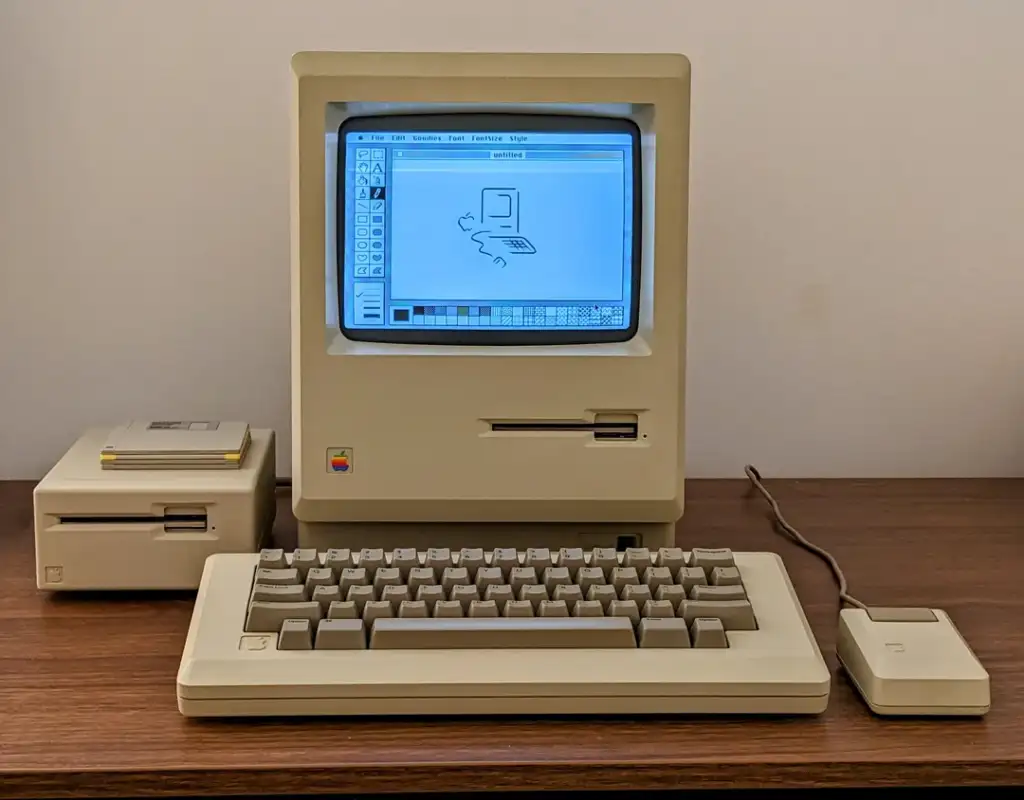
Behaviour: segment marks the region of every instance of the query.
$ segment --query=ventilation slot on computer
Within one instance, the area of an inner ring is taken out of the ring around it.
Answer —
[[[634,414],[597,414],[592,421],[582,420],[492,420],[490,424],[492,433],[517,433],[529,435],[565,433],[591,433],[595,440],[612,441],[635,441],[638,437],[638,417]]]

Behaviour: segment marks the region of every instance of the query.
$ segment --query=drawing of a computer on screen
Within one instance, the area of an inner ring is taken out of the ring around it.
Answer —
[[[489,187],[481,190],[481,205],[478,226],[472,214],[468,213],[459,218],[458,222],[463,231],[472,232],[470,239],[478,245],[480,253],[491,257],[496,264],[502,267],[506,266],[505,255],[531,255],[537,252],[536,247],[519,231],[520,209],[520,191],[514,188],[497,188]]]
[[[513,254],[533,254],[537,251],[530,241],[519,233],[520,203],[520,192],[513,188],[484,188],[481,193],[481,225],[492,230],[490,237],[505,246]]]

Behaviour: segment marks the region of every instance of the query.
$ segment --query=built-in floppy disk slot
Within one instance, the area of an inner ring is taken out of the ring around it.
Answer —
[[[129,525],[163,526],[164,533],[187,533],[206,532],[208,528],[208,513],[204,506],[167,506],[161,514],[61,514],[56,516],[61,525],[87,525],[103,526],[108,528]]]
[[[534,436],[548,434],[554,435],[567,433],[590,434],[594,440],[615,441],[634,441],[638,440],[639,424],[638,414],[633,413],[595,413],[592,419],[535,419],[531,420],[495,419],[487,421],[492,433],[507,435],[530,435]]]

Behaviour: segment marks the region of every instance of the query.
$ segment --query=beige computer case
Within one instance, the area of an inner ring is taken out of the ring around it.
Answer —
[[[683,482],[689,119],[689,62],[682,55],[301,53],[294,57],[292,208],[292,385],[294,510],[300,524],[300,542],[306,546],[430,544],[459,546],[614,541],[636,533],[647,546],[667,543],[682,512]],[[550,347],[450,347],[360,343],[346,339],[336,326],[326,326],[325,118],[346,109],[465,103],[518,111],[550,109],[630,115],[641,127],[643,159],[643,256],[640,329],[628,343]],[[595,414],[636,414],[640,427],[636,441],[598,441],[586,433],[495,433],[492,420],[592,420]],[[346,471],[332,471],[330,457],[345,458]]]
[[[256,428],[244,459],[238,469],[152,468],[109,470],[101,467],[100,454],[111,433],[111,427],[89,428],[36,486],[33,493],[35,557],[37,587],[49,591],[98,590],[195,590],[199,585],[207,557],[217,553],[255,553],[268,541],[276,515],[275,480],[275,431]],[[189,523],[173,517],[182,515],[195,519]]]

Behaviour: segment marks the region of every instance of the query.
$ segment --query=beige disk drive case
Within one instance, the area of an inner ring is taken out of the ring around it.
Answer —
[[[87,430],[34,489],[34,522],[37,587],[46,590],[185,590],[198,588],[206,559],[216,553],[255,553],[265,544],[275,517],[275,433],[268,429],[250,429],[246,423],[201,423],[134,422],[114,427],[98,427]],[[130,456],[114,469],[109,468],[112,453],[128,437],[131,441]],[[211,468],[203,459],[231,462],[229,468]],[[231,436],[210,436],[215,426]],[[152,446],[151,457],[146,457],[147,439]],[[175,451],[188,457],[175,458]]]

